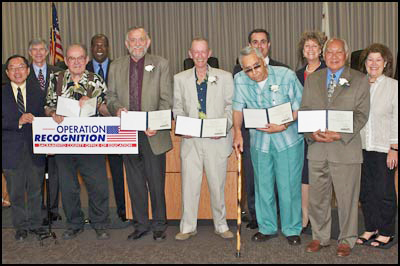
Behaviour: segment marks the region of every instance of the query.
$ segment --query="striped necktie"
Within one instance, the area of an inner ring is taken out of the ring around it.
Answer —
[[[22,114],[25,113],[25,106],[21,90],[18,86],[17,103],[18,112]]]
[[[45,82],[44,77],[42,72],[42,68],[41,70],[40,68],[38,78],[40,85],[40,86],[43,92],[45,89]]]
[[[335,75],[333,72],[331,75],[331,78],[329,82],[328,89],[328,101],[331,102],[331,98],[334,92],[336,86],[335,79]]]

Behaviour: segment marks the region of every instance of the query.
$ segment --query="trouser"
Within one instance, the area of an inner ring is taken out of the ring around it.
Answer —
[[[116,203],[117,209],[117,214],[120,216],[125,216],[126,213],[125,208],[124,180],[123,171],[123,162],[122,155],[116,154],[108,154],[109,163],[112,176],[113,186],[114,195]]]
[[[241,130],[243,139],[243,151],[242,155],[243,173],[244,181],[245,185],[245,189],[249,214],[249,221],[256,220],[255,200],[254,177],[254,172],[252,163],[251,159],[250,144],[250,138],[249,129],[244,128],[244,124],[243,122]]]
[[[387,166],[386,161],[387,157],[387,153],[363,150],[363,156],[364,160],[362,167],[360,199],[362,210],[364,216],[365,230],[371,232],[378,230],[380,235],[387,236],[393,236],[395,233],[395,220],[397,209],[394,177],[395,171],[394,169],[390,170]]]
[[[276,182],[279,201],[282,233],[286,236],[299,235],[302,229],[301,204],[301,174],[303,163],[303,147],[303,138],[299,143],[279,153],[271,144],[269,153],[260,152],[251,147],[251,154],[255,175],[255,204],[259,229],[262,234],[276,234],[278,229],[277,222],[277,211],[274,187]]]
[[[84,214],[81,208],[80,191],[80,186],[77,174],[79,170],[85,185],[88,194],[89,204],[89,218],[91,222],[91,226],[95,229],[107,229],[109,222],[109,197],[108,182],[106,170],[106,164],[104,155],[96,154],[59,154],[55,155],[60,183],[60,188],[62,199],[62,204],[65,214],[68,228],[75,229],[84,228]]]

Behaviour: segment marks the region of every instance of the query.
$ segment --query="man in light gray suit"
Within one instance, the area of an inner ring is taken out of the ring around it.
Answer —
[[[147,50],[150,46],[151,40],[145,29],[141,27],[133,27],[127,31],[125,43],[130,55],[124,56],[117,59],[110,66],[108,82],[107,107],[112,115],[120,116],[121,111],[145,111],[166,110],[172,108],[172,83],[168,60],[158,56],[147,54]],[[165,198],[165,184],[166,152],[172,148],[172,142],[170,136],[170,131],[159,131],[148,129],[138,133],[139,154],[123,155],[123,160],[126,168],[128,188],[131,200],[135,231],[128,236],[128,240],[139,239],[152,230],[154,240],[161,240],[166,238],[165,231],[167,226]],[[152,224],[150,224],[148,216],[148,191],[150,193],[152,212]]]
[[[338,241],[337,255],[341,257],[348,256],[357,239],[358,227],[358,208],[362,154],[360,131],[368,120],[370,101],[369,84],[365,75],[344,65],[349,53],[347,43],[341,39],[334,38],[327,41],[323,50],[327,68],[312,74],[306,79],[300,110],[342,110],[353,111],[353,133],[340,133],[326,130],[325,132],[318,131],[304,134],[308,143],[308,164],[310,176],[309,215],[312,228],[313,240],[306,248],[306,252],[316,252],[329,244],[331,229],[331,209],[332,183],[335,193],[338,206],[340,233]]]
[[[215,233],[224,238],[233,238],[233,233],[229,230],[226,220],[226,212],[224,194],[228,158],[232,151],[232,137],[230,131],[232,124],[232,108],[233,82],[232,75],[228,72],[211,67],[207,64],[207,60],[211,55],[212,51],[208,46],[208,41],[203,38],[194,38],[188,55],[193,59],[195,67],[174,75],[174,103],[173,112],[176,119],[177,115],[188,117],[205,119],[218,118],[228,118],[227,137],[199,138],[183,136],[181,144],[181,151],[180,155],[181,161],[182,185],[182,216],[180,224],[180,232],[175,236],[175,240],[185,240],[196,234],[198,206],[200,195],[203,171],[203,167],[205,168],[210,196]]]

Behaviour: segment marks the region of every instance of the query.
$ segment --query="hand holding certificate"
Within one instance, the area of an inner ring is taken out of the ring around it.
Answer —
[[[175,134],[180,135],[205,138],[225,137],[227,134],[227,118],[213,119],[200,119],[181,116],[178,115],[177,118],[175,130]]]
[[[298,132],[314,132],[319,130],[324,131],[327,129],[331,131],[343,133],[353,133],[353,111],[326,110],[308,110],[304,111],[298,111]]]
[[[293,114],[290,102],[289,102],[279,105],[266,109],[243,109],[243,113],[245,125],[246,128],[265,128],[267,124],[272,124],[281,125],[293,121]]]

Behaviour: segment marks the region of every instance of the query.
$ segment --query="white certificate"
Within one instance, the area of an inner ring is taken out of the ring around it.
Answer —
[[[265,128],[268,123],[266,111],[266,109],[243,109],[243,114],[244,118],[245,128]]]
[[[56,115],[61,115],[67,117],[79,117],[80,115],[80,110],[79,101],[72,99],[60,96],[58,96],[57,103]]]
[[[182,135],[192,136],[196,137],[200,137],[201,135],[202,120],[200,119],[187,117],[181,116],[178,115],[176,120],[175,133],[175,134]]]
[[[148,112],[148,128],[152,130],[158,130],[171,129],[171,109],[167,110],[154,111]]]
[[[331,131],[339,132],[344,133],[353,133],[353,111],[344,111],[332,110],[328,110],[328,129]]]
[[[227,132],[227,118],[222,118],[218,119],[203,119],[203,125],[202,132],[201,136],[204,138],[211,137],[225,137]]]
[[[80,117],[88,117],[92,116],[96,114],[97,98],[98,97],[93,97],[95,98],[90,98],[90,99],[84,102],[84,104],[80,110]]]
[[[129,111],[127,112],[121,111],[121,120],[120,124],[121,130],[131,130],[146,131],[147,129],[147,112],[135,111]]]
[[[292,111],[291,104],[290,102],[286,102],[288,103],[281,104],[267,109],[268,113],[269,124],[270,123],[280,125],[293,121],[293,115]]]
[[[314,132],[318,130],[324,131],[327,127],[326,122],[326,110],[306,110],[304,111],[298,111],[298,131],[299,133],[304,132]]]

